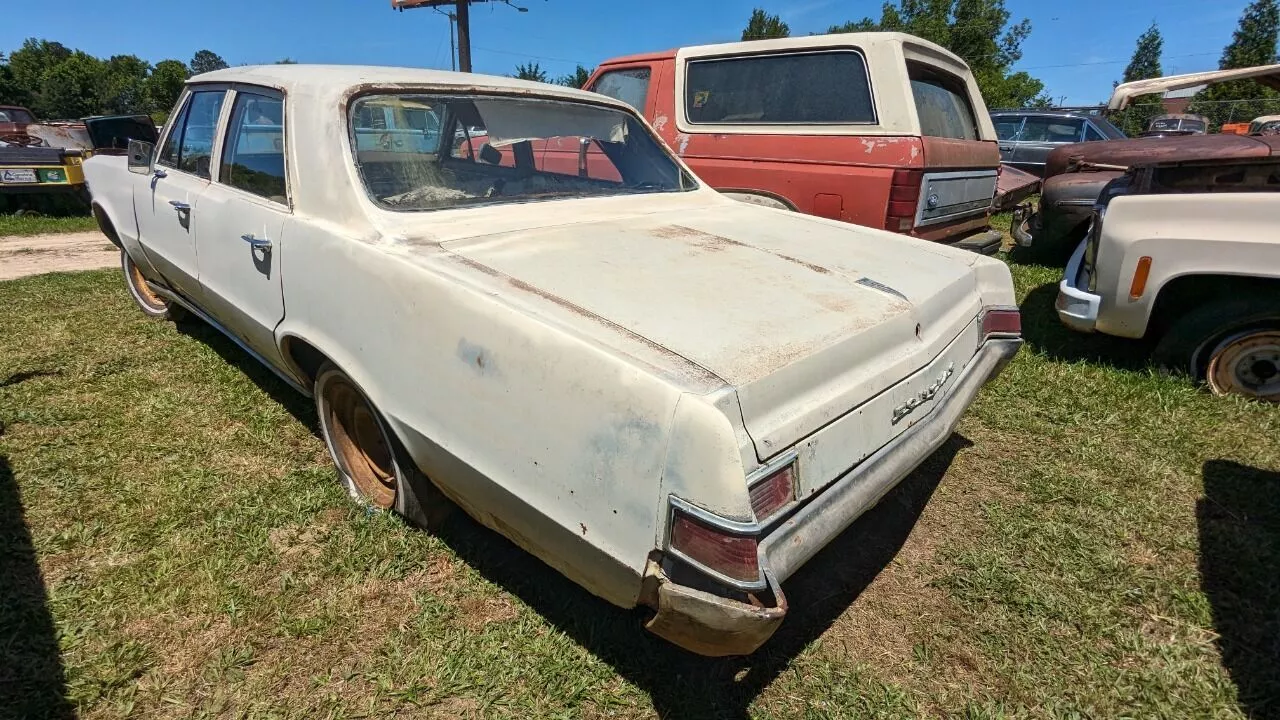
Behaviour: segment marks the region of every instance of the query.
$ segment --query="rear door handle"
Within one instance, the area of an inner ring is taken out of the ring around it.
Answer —
[[[259,249],[267,253],[271,252],[273,247],[272,242],[268,239],[255,237],[253,234],[244,234],[240,237],[254,249]]]
[[[185,202],[174,200],[170,200],[169,203],[177,212],[188,212],[191,210],[191,206]]]

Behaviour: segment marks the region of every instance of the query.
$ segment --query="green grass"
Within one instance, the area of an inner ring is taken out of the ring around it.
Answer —
[[[1213,396],[1144,368],[1140,345],[1069,333],[1051,311],[1058,270],[1015,265],[1029,345],[975,405],[953,440],[786,585],[792,610],[777,637],[751,658],[711,660],[689,656],[644,633],[639,614],[602,603],[463,516],[432,535],[351,506],[337,485],[308,404],[207,327],[148,321],[132,307],[116,272],[46,275],[0,285],[0,717],[298,717],[878,717],[1273,717],[1280,713],[1280,442],[1280,409]]]
[[[88,215],[82,216],[77,215],[63,216],[0,214],[0,237],[11,236],[23,236],[96,230],[98,226],[94,218]]]

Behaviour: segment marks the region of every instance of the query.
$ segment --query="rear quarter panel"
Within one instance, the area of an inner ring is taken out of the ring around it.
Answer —
[[[371,242],[314,226],[298,228],[282,251],[282,271],[287,312],[276,337],[296,336],[314,345],[352,376],[385,414],[419,466],[476,519],[502,533],[595,594],[624,607],[634,606],[647,556],[661,533],[661,487],[672,423],[682,392],[573,330],[583,319],[571,308],[555,305],[451,254],[433,243],[391,238]],[[741,484],[741,463],[731,464]]]
[[[90,192],[92,204],[100,209],[111,223],[122,246],[145,273],[155,277],[155,272],[141,246],[134,204],[137,184],[147,181],[147,177],[129,172],[126,156],[95,155],[85,161],[83,166],[86,182]]]
[[[1108,334],[1135,338],[1143,336],[1161,288],[1172,279],[1187,275],[1212,274],[1257,277],[1280,277],[1280,239],[1274,229],[1280,225],[1280,208],[1271,192],[1235,193],[1124,196],[1112,200],[1107,210],[1098,257],[1098,287],[1102,300],[1099,311],[1098,330]],[[1130,300],[1130,289],[1139,259],[1146,255],[1153,259],[1145,291],[1140,298]]]

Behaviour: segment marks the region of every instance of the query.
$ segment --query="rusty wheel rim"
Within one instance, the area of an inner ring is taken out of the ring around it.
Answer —
[[[1274,403],[1280,403],[1280,329],[1262,329],[1237,334],[1219,343],[1213,352],[1206,373],[1206,379],[1212,391],[1219,395],[1238,394]]]
[[[361,497],[378,508],[389,509],[394,505],[396,494],[396,482],[392,452],[381,424],[367,400],[352,384],[344,379],[334,379],[325,386],[328,425],[336,461],[341,469],[348,477]]]
[[[151,287],[134,262],[130,259],[127,263],[131,284],[142,301],[153,308],[163,310],[166,306],[166,301],[153,291]]]

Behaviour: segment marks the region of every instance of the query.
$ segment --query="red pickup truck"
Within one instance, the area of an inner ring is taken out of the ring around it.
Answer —
[[[738,199],[950,243],[986,254],[998,250],[1003,236],[989,227],[989,214],[999,175],[1000,159],[996,135],[978,87],[965,61],[933,43],[902,33],[853,33],[691,47],[606,60],[595,72],[585,88],[625,101],[643,113],[662,137],[707,184]],[[1028,178],[1024,194],[1034,191],[1034,178]]]

